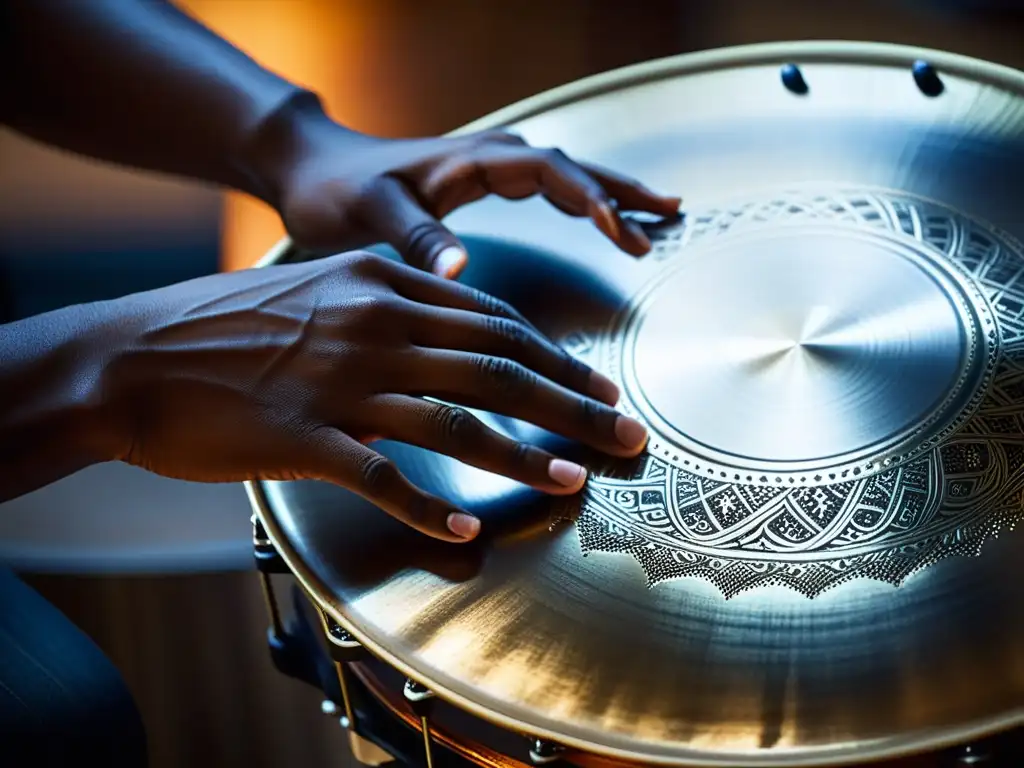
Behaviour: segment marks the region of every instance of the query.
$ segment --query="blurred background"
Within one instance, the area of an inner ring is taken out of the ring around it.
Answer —
[[[1024,69],[1024,14],[1016,1],[950,0],[829,1],[657,0],[630,3],[607,0],[503,0],[184,0],[179,4],[269,67],[322,94],[332,116],[361,131],[393,137],[443,133],[529,95],[599,72],[642,61],[701,49],[771,40],[842,39],[885,41],[945,49]],[[0,563],[11,565],[93,637],[123,671],[147,722],[153,768],[219,766],[338,765],[345,761],[346,741],[337,723],[319,715],[319,696],[274,673],[266,653],[264,613],[251,560],[249,509],[241,486],[205,486],[169,481],[121,465],[103,465],[0,507]],[[284,234],[274,214],[257,202],[197,185],[107,167],[46,149],[0,131],[0,287],[0,323],[72,303],[108,298],[214,272],[248,267]]]

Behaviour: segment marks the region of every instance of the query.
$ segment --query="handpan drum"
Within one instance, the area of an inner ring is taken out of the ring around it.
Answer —
[[[593,473],[580,497],[559,501],[438,455],[401,445],[381,444],[411,480],[481,516],[485,536],[463,547],[427,540],[340,488],[318,483],[257,483],[249,486],[260,528],[323,615],[336,645],[360,646],[420,693],[497,728],[538,739],[534,760],[556,755],[571,762],[722,766],[840,765],[899,758],[965,744],[1024,725],[1024,534],[1024,374],[1024,73],[946,53],[861,43],[791,43],[729,49],[652,62],[583,81],[508,108],[465,129],[507,127],[537,146],[553,146],[684,196],[684,214],[672,221],[644,221],[656,248],[638,261],[621,254],[586,223],[565,217],[542,203],[484,200],[450,217],[473,255],[464,281],[509,301],[560,343],[619,383],[623,409],[651,426],[651,444],[639,460],[622,463],[586,454],[529,425],[492,415],[480,416],[509,435],[587,458]],[[307,258],[285,242],[264,261],[269,264]]]

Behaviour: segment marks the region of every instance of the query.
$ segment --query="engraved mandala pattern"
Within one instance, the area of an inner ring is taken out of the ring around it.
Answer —
[[[940,434],[924,435],[916,448],[880,463],[838,473],[811,473],[799,478],[754,477],[694,467],[672,455],[672,444],[652,433],[652,450],[630,465],[595,466],[579,509],[561,511],[560,516],[575,519],[583,550],[631,554],[645,570],[649,585],[681,577],[699,577],[714,583],[727,598],[757,586],[786,586],[810,598],[853,578],[869,578],[899,586],[908,576],[948,556],[977,555],[987,540],[1015,527],[1024,517],[1024,254],[1018,241],[940,204],[898,193],[830,191],[826,193],[798,191],[773,199],[703,212],[653,232],[653,259],[670,262],[694,242],[764,227],[812,220],[837,226],[868,227],[936,251],[962,273],[977,292],[979,316],[989,318],[986,373],[962,416]],[[603,368],[616,351],[615,324],[604,337],[571,337],[565,345],[576,355]]]

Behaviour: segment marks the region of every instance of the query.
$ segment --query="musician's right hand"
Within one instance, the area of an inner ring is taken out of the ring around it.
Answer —
[[[615,456],[638,455],[647,440],[642,425],[616,412],[617,388],[540,334],[511,307],[481,292],[371,254],[355,252],[321,260],[210,276],[109,303],[119,315],[105,340],[110,352],[100,374],[119,429],[120,459],[169,477],[208,482],[260,479],[319,479],[345,486],[423,533],[453,542],[474,538],[480,521],[411,484],[390,461],[367,445],[376,439],[396,440],[433,450],[553,494],[572,494],[583,488],[585,469],[490,429],[460,406],[474,407],[526,421]]]

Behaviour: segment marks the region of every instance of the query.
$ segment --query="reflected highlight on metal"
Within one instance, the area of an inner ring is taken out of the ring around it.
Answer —
[[[428,541],[342,489],[316,483],[258,483],[249,487],[258,513],[287,564],[318,603],[388,667],[427,686],[441,700],[504,728],[570,748],[570,759],[709,766],[847,765],[953,744],[1024,723],[1024,405],[1024,74],[950,54],[874,44],[792,43],[711,52],[636,67],[568,87],[498,113],[466,130],[508,126],[537,146],[553,145],[685,196],[687,214],[679,221],[648,224],[656,250],[637,262],[617,252],[585,222],[569,219],[541,203],[486,200],[458,211],[448,222],[468,242],[473,260],[464,280],[509,301],[546,332],[622,384],[623,407],[651,425],[650,450],[636,462],[612,462],[510,419],[490,418],[505,433],[589,461],[594,471],[583,495],[561,502],[410,446],[382,445],[412,480],[481,516],[485,536],[467,547]],[[942,93],[923,93],[911,72],[919,58],[941,72]],[[797,94],[779,76],[792,63],[810,88]],[[307,257],[284,244],[267,262]]]

